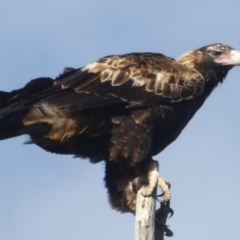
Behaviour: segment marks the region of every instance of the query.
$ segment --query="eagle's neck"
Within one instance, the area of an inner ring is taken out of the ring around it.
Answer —
[[[218,85],[218,84],[223,82],[223,81],[226,77],[228,73],[228,72],[232,67],[227,66],[225,67],[207,68],[207,67],[203,65],[203,66],[199,64],[196,64],[195,69],[202,74],[206,82],[212,82],[213,85]]]

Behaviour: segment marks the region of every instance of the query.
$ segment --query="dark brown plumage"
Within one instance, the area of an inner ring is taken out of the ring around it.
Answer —
[[[178,137],[181,132],[215,87],[222,82],[232,67],[240,64],[240,53],[225,44],[212,44],[185,54],[176,61],[161,54],[151,53],[135,53],[123,55],[105,57],[82,68],[76,69],[69,68],[55,80],[48,78],[40,78],[30,81],[24,88],[9,92],[0,92],[0,140],[24,134],[30,135],[31,140],[27,143],[34,143],[49,152],[63,154],[71,154],[83,158],[87,158],[94,163],[104,160],[106,164],[106,170],[105,181],[112,207],[123,212],[135,212],[136,192],[142,184],[151,184],[151,178],[149,173],[156,168],[151,158],[159,153]],[[165,200],[169,199],[168,193],[165,192]]]

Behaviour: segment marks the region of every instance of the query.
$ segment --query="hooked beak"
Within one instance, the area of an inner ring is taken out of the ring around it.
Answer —
[[[231,50],[230,52],[229,50],[229,53],[224,54],[217,59],[216,58],[216,62],[222,65],[229,65],[236,66],[240,65],[240,52],[235,50]]]
[[[232,65],[236,65],[234,66],[240,65],[240,52],[235,50],[231,50],[231,55]]]

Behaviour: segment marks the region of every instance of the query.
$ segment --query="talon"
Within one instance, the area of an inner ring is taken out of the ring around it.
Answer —
[[[160,194],[155,197],[161,197],[165,194],[163,193]]]
[[[164,235],[170,237],[174,236],[173,235],[173,232],[169,229],[169,225],[167,225],[163,224],[156,219],[155,221],[155,225],[157,229],[163,231]]]
[[[171,218],[174,214],[174,210],[171,208],[169,208],[169,214],[170,214],[169,218]]]
[[[158,235],[164,236],[163,235],[170,237],[173,236],[173,232],[170,230],[168,225],[166,225],[167,219],[169,214],[171,215],[168,217],[172,217],[174,213],[174,212],[170,207],[170,201],[167,202],[165,202],[161,203],[160,208],[155,211],[155,224],[157,232],[157,236]]]
[[[157,200],[159,203],[165,203],[170,201],[171,196],[169,194],[169,197],[164,197],[162,196],[164,196],[166,194],[164,193],[161,194],[156,196],[157,198]],[[160,197],[164,198],[158,199]]]
[[[173,233],[167,226],[164,230],[164,235],[170,237],[174,236],[173,235]]]
[[[171,207],[170,209],[170,201],[168,201],[166,202],[161,204],[161,207],[165,208],[165,211],[168,211],[168,214],[170,214],[169,218],[170,218],[174,215],[174,211]]]
[[[163,224],[157,219],[155,219],[155,224],[156,224],[158,229],[161,229],[159,228],[164,229],[167,227],[169,226],[164,224]]]
[[[152,193],[148,194],[150,193],[141,193],[143,197],[150,197],[154,195]]]

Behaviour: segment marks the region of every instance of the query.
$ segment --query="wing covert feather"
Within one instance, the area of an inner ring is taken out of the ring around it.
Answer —
[[[65,78],[56,80],[54,84],[59,85],[64,89],[72,89],[77,93],[87,93],[99,98],[112,99],[118,99],[119,102],[123,101],[127,102],[131,105],[160,104],[170,102],[176,102],[197,97],[203,90],[205,85],[205,81],[202,75],[194,69],[190,69],[177,63],[176,61],[161,54],[147,53],[143,53],[141,54],[131,54],[115,56],[109,56],[92,63],[81,69],[75,72],[71,75]]]

